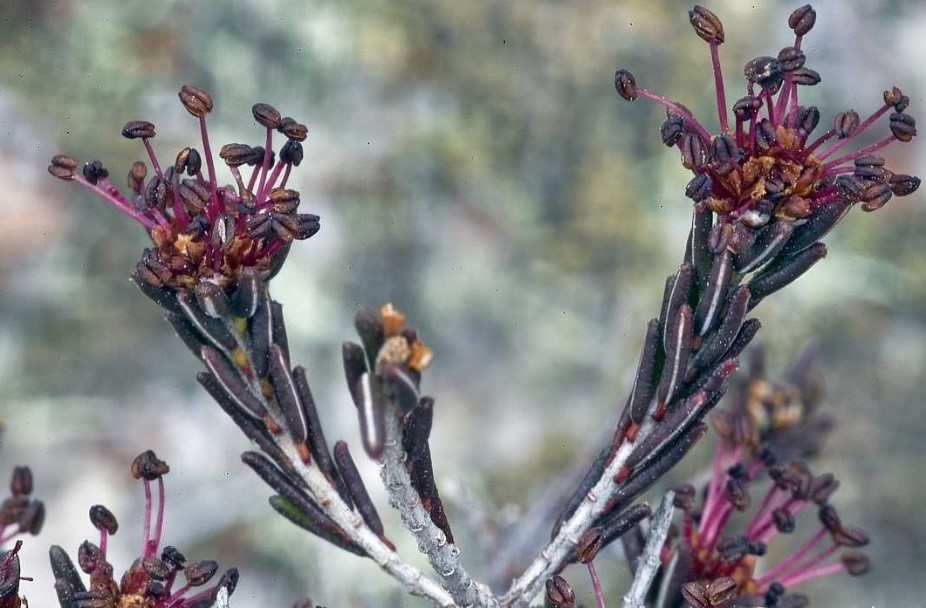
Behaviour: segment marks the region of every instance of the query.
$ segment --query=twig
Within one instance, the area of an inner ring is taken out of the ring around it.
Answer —
[[[399,513],[404,526],[415,535],[420,551],[426,555],[431,565],[444,582],[450,595],[457,604],[463,608],[474,606],[487,607],[498,606],[498,602],[489,589],[475,582],[465,570],[459,560],[460,550],[455,544],[449,542],[443,532],[434,524],[428,511],[423,507],[420,497],[413,487],[404,463],[406,456],[401,447],[399,423],[397,416],[397,404],[387,399],[385,438],[381,476],[390,498],[390,503]]]
[[[660,555],[670,528],[674,511],[674,492],[669,490],[663,498],[659,508],[652,518],[647,541],[644,551],[640,558],[638,568],[630,590],[624,597],[623,608],[644,608],[646,596],[661,564]]]

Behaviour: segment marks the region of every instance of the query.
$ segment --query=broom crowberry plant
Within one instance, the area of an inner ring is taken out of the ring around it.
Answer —
[[[300,193],[287,187],[291,171],[302,163],[307,127],[263,102],[253,105],[253,117],[265,131],[261,145],[228,143],[217,150],[234,182],[223,186],[206,123],[214,102],[206,90],[183,85],[179,100],[198,123],[202,148],[184,147],[169,164],[154,152],[155,124],[140,120],[126,122],[122,135],[141,142],[147,158],[130,166],[125,193],[114,185],[104,164],[55,155],[48,169],[53,176],[88,189],[143,227],[153,241],[131,274],[136,285],[161,308],[172,328],[204,366],[196,379],[255,446],[241,458],[272,490],[271,507],[296,525],[347,552],[371,559],[409,593],[441,606],[522,607],[544,593],[547,607],[575,607],[579,601],[563,574],[573,562],[587,565],[598,607],[607,605],[593,561],[601,550],[620,538],[635,580],[622,600],[627,608],[767,606],[799,608],[807,599],[792,590],[812,578],[843,572],[856,576],[868,571],[865,531],[842,523],[831,500],[839,484],[831,474],[814,475],[805,461],[818,451],[830,421],[817,410],[821,395],[813,348],[803,353],[782,381],[769,380],[757,349],[746,381],[730,380],[761,324],[751,313],[761,301],[793,282],[827,255],[822,239],[855,205],[871,212],[918,189],[919,178],[890,171],[879,151],[917,135],[907,96],[897,87],[887,90],[867,118],[848,108],[820,129],[821,112],[800,102],[800,89],[820,83],[820,75],[807,66],[802,44],[817,16],[809,4],[789,15],[794,41],[773,56],[756,57],[745,64],[743,95],[729,107],[719,53],[726,36],[720,18],[700,5],[689,11],[690,24],[709,49],[716,93],[717,127],[714,131],[685,106],[648,89],[627,69],[615,73],[616,92],[626,101],[645,99],[666,108],[660,136],[693,175],[684,193],[694,204],[684,260],[667,279],[660,310],[646,325],[633,386],[607,442],[553,523],[548,544],[501,590],[474,580],[464,566],[435,479],[429,442],[436,401],[422,392],[422,380],[433,354],[397,307],[361,308],[354,319],[358,341],[343,343],[343,364],[366,458],[376,460],[390,501],[433,569],[422,572],[395,550],[345,442],[328,443],[305,369],[291,361],[282,306],[271,297],[269,285],[294,243],[317,234],[320,217],[300,210]],[[174,548],[159,550],[165,464],[147,451],[132,466],[145,488],[145,528],[140,556],[117,583],[106,557],[106,538],[117,529],[115,518],[102,505],[91,509],[91,522],[100,532],[100,544],[82,544],[77,560],[92,582],[87,590],[66,552],[55,546],[50,554],[62,608],[208,606],[233,592],[238,571],[229,570],[216,585],[200,590],[218,569],[214,561],[189,565]],[[719,440],[708,480],[700,487],[687,483],[668,492],[655,512],[639,500],[709,431],[709,420]],[[777,564],[762,563],[767,546],[794,531],[801,513],[816,510],[820,528]],[[18,579],[14,549],[0,556],[0,603]],[[865,147],[855,144],[860,134],[881,129],[884,137]],[[152,483],[158,490],[157,512],[152,512]],[[712,412],[729,392],[728,405]]]

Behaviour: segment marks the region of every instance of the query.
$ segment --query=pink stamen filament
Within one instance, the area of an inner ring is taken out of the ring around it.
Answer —
[[[827,534],[827,530],[821,527],[816,534],[809,539],[795,551],[761,576],[756,582],[761,586],[771,583],[797,564],[806,555],[825,538]]]
[[[151,145],[148,138],[142,138],[142,141],[156,174],[159,178],[163,178],[163,173],[159,163]]]
[[[260,199],[260,195],[264,190],[265,182],[270,166],[270,158],[272,142],[272,136],[273,130],[267,127],[266,134],[264,157],[261,165],[260,180],[258,188],[258,194],[259,192],[258,200]]]
[[[787,72],[784,77],[784,81],[780,90],[774,113],[777,123],[783,122],[783,120],[788,108],[788,102],[791,98],[792,78],[791,72]]]
[[[820,564],[831,556],[840,548],[838,544],[834,544],[810,558],[803,563],[795,567],[788,574],[779,577],[779,582],[785,586],[791,586],[810,579],[825,575],[825,574],[814,574],[825,568],[830,567],[817,568]],[[845,568],[841,562],[829,566],[836,565]],[[839,570],[825,572],[829,574],[840,571]]]
[[[261,164],[254,167],[248,183],[247,190],[252,193],[254,193],[254,188],[258,177],[261,170]]]
[[[773,499],[779,491],[779,488],[773,483],[764,496],[761,503],[754,516],[745,533],[746,536],[750,536],[752,532],[754,532],[757,526],[763,521],[765,514]]]
[[[715,89],[717,100],[718,115],[721,128],[724,133],[728,132],[729,128],[727,108],[725,96],[725,91],[717,43],[711,41],[710,47],[715,85]]]
[[[210,190],[210,202],[207,208],[207,213],[210,223],[215,222],[221,212],[217,196],[217,181],[214,160],[212,155],[206,126],[205,117],[199,117],[201,137],[209,176]]]
[[[242,177],[240,171],[238,167],[230,167],[230,170],[238,187],[240,196],[244,196],[245,189]]]
[[[826,170],[833,166],[837,166],[849,161],[853,161],[857,158],[873,153],[893,143],[897,138],[892,134],[884,139],[859,150],[853,153],[848,154],[838,158],[823,165],[823,169]],[[825,155],[818,158],[825,158]]]
[[[165,498],[165,491],[163,477],[159,477],[157,481],[158,485],[158,506],[153,536],[150,538],[149,543],[151,546],[151,554],[156,554],[161,540],[164,520]]]
[[[74,181],[88,189],[101,198],[108,202],[120,212],[134,220],[150,231],[158,224],[145,216],[126,201],[120,193],[117,198],[118,191],[105,180],[99,180],[97,185],[92,184],[79,174],[74,173]],[[100,187],[100,183],[108,184],[109,188]]]
[[[597,608],[606,608],[606,604],[604,598],[599,578],[595,567],[592,561],[587,562],[587,566],[595,597]]]
[[[830,129],[811,143],[810,145],[806,146],[804,150],[807,155],[811,154],[821,145],[836,135],[835,129]]]
[[[716,445],[715,454],[712,465],[712,471],[710,481],[708,487],[708,491],[702,511],[701,518],[702,526],[707,521],[713,518],[713,512],[719,491],[721,485],[726,478],[723,468],[723,464],[727,450],[723,439],[721,437]]]
[[[283,177],[280,186],[281,188],[285,188],[291,172],[292,166],[291,164],[287,164],[285,168]]]
[[[257,204],[258,208],[261,208],[262,204],[266,202],[266,199],[269,193],[274,187],[276,181],[285,164],[283,161],[278,161],[269,177],[265,186],[260,191],[257,198]]]
[[[767,108],[768,118],[773,127],[777,126],[777,123],[775,115],[775,103],[771,93],[768,89],[763,89],[762,93],[764,94],[765,98],[765,104]]]
[[[145,558],[151,555],[149,542],[151,526],[152,506],[152,497],[150,485],[150,481],[143,478],[144,496],[144,506],[143,529],[143,540],[142,544]]]
[[[105,528],[100,531],[100,540],[99,547],[104,558],[105,558],[107,550],[108,538],[108,533]]]
[[[844,146],[852,139],[860,135],[878,119],[886,113],[892,106],[884,105],[867,118],[864,122],[849,135],[838,142],[832,147],[819,156],[819,160],[824,160],[828,157],[836,152]]]
[[[711,139],[710,135],[704,127],[687,111],[677,104],[671,101],[665,97],[652,92],[647,89],[641,87],[637,87],[637,91],[638,95],[650,100],[671,110],[684,118],[686,123],[698,133],[705,144],[709,144]]]
[[[827,576],[841,572],[845,570],[845,565],[841,562],[834,563],[811,570],[783,579],[782,584],[788,587],[793,586],[806,581]]]

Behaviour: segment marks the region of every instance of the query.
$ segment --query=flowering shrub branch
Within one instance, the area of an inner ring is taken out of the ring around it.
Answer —
[[[429,577],[396,553],[344,441],[329,449],[305,369],[291,362],[282,306],[271,298],[268,283],[282,266],[294,240],[311,238],[320,228],[318,215],[299,212],[299,193],[286,187],[293,167],[300,165],[308,128],[263,102],[253,106],[253,118],[265,129],[263,146],[229,143],[218,151],[235,183],[220,186],[205,121],[214,104],[209,93],[187,84],[180,91],[181,104],[198,120],[202,149],[182,148],[172,165],[162,165],[153,150],[154,124],[136,119],[125,124],[123,136],[141,140],[150,165],[138,160],[128,173],[129,195],[120,193],[99,160],[83,165],[63,154],[52,158],[50,174],[89,189],[144,228],[152,240],[131,276],[143,292],[165,310],[167,321],[204,366],[197,380],[258,449],[241,457],[275,493],[270,506],[294,524],[348,552],[369,557],[410,592],[441,606],[525,606],[545,588],[548,606],[575,606],[575,595],[560,573],[572,562],[588,564],[600,607],[604,602],[593,561],[601,549],[630,532],[640,539],[642,520],[652,519],[644,551],[631,556],[637,577],[624,601],[628,607],[723,606],[741,599],[795,607],[800,601],[785,588],[842,569],[856,575],[867,569],[867,558],[851,552],[832,565],[823,563],[840,547],[856,548],[868,541],[860,530],[843,526],[827,500],[834,489],[831,477],[814,477],[807,467],[760,439],[759,421],[740,414],[720,414],[712,419],[722,440],[702,507],[696,511],[692,485],[669,493],[655,515],[637,500],[689,452],[709,429],[704,420],[725,395],[742,353],[761,327],[749,314],[761,301],[799,278],[827,254],[821,239],[856,203],[869,212],[918,189],[919,178],[890,171],[876,151],[916,135],[915,120],[905,112],[910,100],[896,87],[884,92],[882,105],[863,122],[853,109],[838,113],[830,130],[812,139],[821,117],[816,107],[799,105],[799,87],[817,85],[821,76],[806,66],[802,43],[817,17],[810,5],[795,10],[788,21],[796,39],[775,56],[758,57],[745,64],[745,94],[728,110],[718,48],[726,39],[720,18],[701,6],[688,13],[695,33],[709,44],[720,132],[715,136],[683,105],[639,85],[633,73],[619,69],[614,80],[618,95],[627,100],[648,99],[667,109],[661,133],[664,144],[679,149],[682,164],[694,174],[684,193],[695,202],[684,260],[666,282],[660,312],[646,326],[634,383],[611,437],[555,521],[549,543],[502,594],[473,580],[463,567],[435,480],[428,441],[436,402],[421,392],[421,381],[433,355],[394,306],[359,310],[354,323],[360,342],[343,344],[343,363],[365,454],[379,464],[389,499],[435,572]],[[753,572],[766,543],[792,526],[794,516],[814,504],[819,507],[823,530],[765,575]],[[84,591],[59,549],[51,553],[63,588],[62,604],[97,593],[93,578],[105,562],[105,525],[99,548],[90,555],[91,592]],[[723,537],[730,515],[749,506],[748,486],[760,481],[763,471],[773,481],[743,536]],[[849,153],[843,148],[888,114],[889,136]],[[158,548],[160,514],[146,530],[142,563]],[[684,513],[682,543],[665,542],[674,510]],[[235,587],[226,581],[204,596],[210,603]],[[812,555],[828,533],[835,543]],[[107,598],[125,594],[109,585]],[[276,133],[286,140],[275,152]]]

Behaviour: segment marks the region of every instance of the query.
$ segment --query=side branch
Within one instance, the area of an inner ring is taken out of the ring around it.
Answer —
[[[624,597],[623,608],[645,608],[644,601],[660,566],[660,554],[665,543],[674,513],[673,501],[676,494],[670,490],[663,498],[660,506],[652,518],[647,541],[643,553],[640,557],[636,573],[631,588]]]

